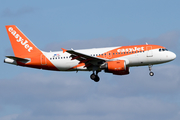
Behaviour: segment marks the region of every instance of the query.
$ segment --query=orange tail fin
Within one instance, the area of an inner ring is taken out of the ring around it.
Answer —
[[[6,26],[6,29],[11,43],[14,53],[15,56],[17,57],[21,57],[32,56],[30,55],[41,53],[41,52],[27,37],[14,25],[10,25]]]

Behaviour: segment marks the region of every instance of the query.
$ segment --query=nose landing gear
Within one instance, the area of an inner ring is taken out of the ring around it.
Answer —
[[[99,82],[100,79],[98,75],[98,71],[97,70],[95,75],[94,71],[93,70],[93,72],[90,76],[90,78],[96,82]]]
[[[154,73],[150,70],[152,70],[152,66],[154,65],[150,65],[148,66],[149,68],[150,73],[149,74],[150,76],[154,76]]]
[[[152,72],[150,72],[149,75],[152,76],[155,74]]]

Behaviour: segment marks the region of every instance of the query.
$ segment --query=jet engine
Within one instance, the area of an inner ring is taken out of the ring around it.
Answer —
[[[116,61],[110,61],[103,63],[100,67],[100,68],[105,70],[105,72],[112,73],[115,75],[124,75],[129,74],[129,67],[126,66],[126,61],[124,60],[118,60]]]

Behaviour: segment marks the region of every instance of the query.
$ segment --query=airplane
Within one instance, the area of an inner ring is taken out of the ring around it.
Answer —
[[[70,49],[68,50],[61,47],[62,51],[46,52],[42,51],[35,46],[14,24],[5,26],[14,52],[14,56],[6,56],[7,58],[3,62],[15,65],[28,67],[42,69],[46,70],[61,71],[92,71],[90,78],[96,82],[98,82],[100,79],[98,75],[99,72],[103,71],[107,73],[111,73],[114,75],[128,75],[130,72],[130,67],[141,66],[148,66],[150,71],[149,75],[153,77],[152,67],[153,65],[160,64],[172,61],[176,58],[176,54],[172,52],[167,50],[164,46],[148,44],[140,45],[123,46],[113,47],[97,48],[76,50]]]

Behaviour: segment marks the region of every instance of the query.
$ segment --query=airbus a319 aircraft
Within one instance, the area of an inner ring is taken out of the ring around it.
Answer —
[[[38,49],[19,29],[14,25],[7,25],[6,28],[14,53],[14,56],[6,56],[7,58],[3,61],[6,63],[22,66],[41,69],[47,70],[62,71],[92,71],[90,78],[96,82],[100,80],[98,73],[103,70],[107,73],[111,73],[115,75],[126,75],[130,73],[129,68],[136,66],[149,66],[150,76],[153,76],[154,74],[152,71],[152,66],[156,64],[160,64],[168,62],[173,60],[176,58],[176,54],[167,50],[165,47],[157,45],[150,45],[146,43],[145,45],[120,46],[116,47],[96,48],[91,49],[73,50],[74,49],[67,50],[62,47],[62,51],[50,52],[45,52]]]

